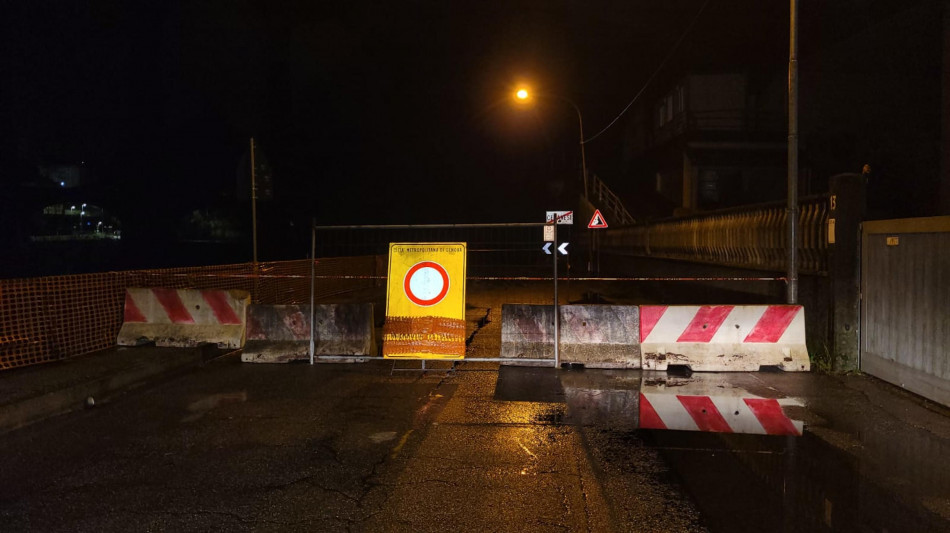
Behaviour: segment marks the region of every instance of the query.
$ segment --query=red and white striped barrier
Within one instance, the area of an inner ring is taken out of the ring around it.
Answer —
[[[770,435],[801,435],[804,425],[802,421],[793,420],[783,412],[783,406],[803,406],[802,401],[792,398],[768,398],[754,395],[743,389],[725,384],[718,385],[698,383],[691,379],[672,384],[669,380],[658,383],[645,379],[641,387],[639,402],[639,427],[643,429],[653,429]]]
[[[224,348],[240,348],[244,343],[246,328],[246,309],[250,302],[249,292],[237,290],[205,290],[150,288],[128,288],[126,292],[123,324],[117,339],[117,345],[132,346],[152,341],[159,346],[176,346],[189,347],[204,343],[212,343]]]
[[[644,369],[666,370],[669,364],[689,366],[693,371],[757,371],[762,366],[776,366],[787,371],[808,371],[810,367],[806,344],[804,310],[802,306],[790,305],[746,306],[719,305],[715,306],[640,306],[640,338]]]

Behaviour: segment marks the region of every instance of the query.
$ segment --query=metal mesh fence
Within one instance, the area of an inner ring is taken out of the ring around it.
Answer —
[[[182,289],[248,290],[254,303],[276,305],[310,302],[311,261],[305,260],[111,272],[77,275],[0,280],[0,371],[82,355],[114,346],[122,321],[126,289],[131,287]],[[514,302],[547,304],[552,300],[546,292],[551,283],[551,262],[558,254],[547,255],[543,251],[542,223],[515,223],[511,224],[375,227],[316,228],[317,258],[314,262],[314,293],[316,302],[326,302],[339,295],[385,286],[389,242],[468,242],[467,279],[481,285],[505,279],[504,290],[488,296],[470,298],[469,309],[472,313],[486,313],[488,308],[500,308],[499,293]],[[571,226],[558,226],[558,242],[569,242],[572,236]],[[572,272],[570,257],[561,258],[560,276],[570,276]],[[569,281],[564,288],[561,299],[569,300],[574,292]]]
[[[316,227],[316,257],[379,255],[388,256],[390,243],[401,242],[467,242],[467,273],[469,277],[482,277],[511,275],[530,276],[551,275],[550,268],[551,257],[541,250],[544,244],[542,223],[501,223],[497,224],[467,224],[453,225]],[[558,242],[570,242],[576,234],[570,225],[559,225],[557,229]],[[565,274],[570,266],[565,265]]]
[[[51,277],[0,280],[0,370],[14,368],[86,354],[113,346],[122,323],[125,289],[131,287],[155,287],[189,289],[241,289],[249,292],[254,303],[273,304],[307,303],[310,298],[310,260],[238,264],[214,266],[113,272]],[[317,301],[348,292],[374,286],[379,283],[378,276],[385,272],[385,257],[366,256],[317,259],[314,266],[316,275],[314,290]]]

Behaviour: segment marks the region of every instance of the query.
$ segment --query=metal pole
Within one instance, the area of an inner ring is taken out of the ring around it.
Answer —
[[[798,270],[797,266],[798,244],[798,133],[798,71],[797,54],[798,50],[797,25],[798,11],[797,0],[790,0],[790,51],[788,71],[788,97],[789,101],[788,116],[788,175],[787,180],[788,194],[787,217],[788,233],[787,256],[787,304],[797,304],[798,298]]]
[[[310,268],[311,272],[310,289],[310,332],[309,349],[310,365],[314,364],[315,343],[314,339],[315,321],[315,245],[316,239],[315,237],[316,227],[314,218],[311,225],[311,241]]]
[[[256,264],[258,260],[257,250],[258,252],[257,241],[257,215],[256,202],[257,198],[256,193],[256,177],[254,140],[252,136],[250,140],[250,161],[252,213],[252,233],[253,261]]]
[[[553,247],[554,249],[552,254],[553,258],[554,303],[553,307],[554,315],[554,367],[559,368],[559,318],[558,295],[558,277],[557,266],[558,260],[557,223],[557,219],[555,216],[553,236],[554,234]]]
[[[578,117],[579,127],[579,143],[581,152],[582,164],[582,176],[584,183],[584,197],[586,201],[589,197],[586,165],[585,146],[583,128],[583,121],[581,112],[578,106],[570,99],[561,95],[546,93],[548,94],[538,95],[563,100],[573,107]]]
[[[572,105],[577,113],[579,122],[580,142],[579,141],[582,160],[582,177],[584,184],[584,194],[585,200],[590,201],[588,187],[588,178],[586,166],[585,145],[583,129],[583,122],[581,112],[577,106],[571,102]]]
[[[584,201],[591,203],[588,179],[588,175],[586,165],[585,142],[584,135],[582,114],[578,106],[572,100],[562,97],[560,98],[569,103],[574,109],[577,115],[579,124],[579,142],[581,155],[582,171],[582,176],[584,191]],[[588,273],[592,271],[594,251],[593,249],[595,245],[593,239],[588,242],[588,262],[587,267]]]
[[[557,96],[562,100],[566,102],[573,107],[578,117],[579,129],[579,143],[581,155],[583,188],[584,192],[584,201],[591,203],[587,170],[586,165],[585,142],[584,135],[582,114],[578,106],[571,100],[565,97]],[[593,241],[588,241],[588,259],[587,268],[588,272],[592,272],[593,256]]]

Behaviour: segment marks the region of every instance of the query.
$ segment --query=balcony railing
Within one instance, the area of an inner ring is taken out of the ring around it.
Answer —
[[[779,113],[745,109],[723,109],[719,110],[686,111],[675,114],[671,119],[655,130],[654,139],[654,144],[658,144],[685,133],[690,132],[740,132],[761,134],[766,133],[782,133],[785,129],[785,116]]]

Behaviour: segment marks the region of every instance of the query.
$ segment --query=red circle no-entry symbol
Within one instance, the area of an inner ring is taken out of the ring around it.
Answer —
[[[421,306],[432,306],[441,301],[446,295],[449,289],[450,280],[447,272],[443,266],[433,261],[423,261],[416,264],[409,269],[404,279],[404,291],[410,301]]]

